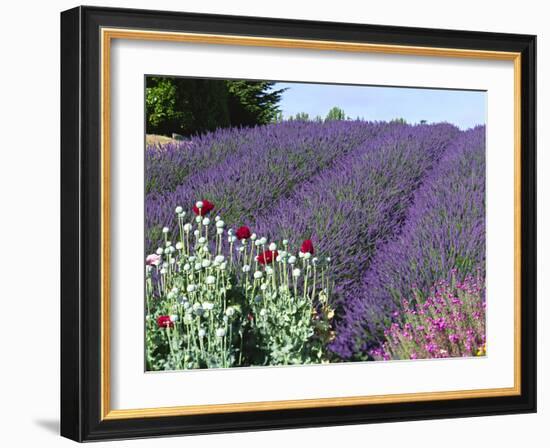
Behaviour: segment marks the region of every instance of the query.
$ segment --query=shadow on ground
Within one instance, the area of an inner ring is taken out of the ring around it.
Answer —
[[[33,421],[36,425],[51,433],[58,434],[59,434],[60,429],[60,425],[58,420],[52,419],[37,419]]]

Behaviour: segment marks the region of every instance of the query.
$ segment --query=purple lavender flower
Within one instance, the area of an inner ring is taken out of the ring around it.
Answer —
[[[446,151],[440,163],[416,193],[403,228],[389,241],[379,246],[377,255],[363,275],[362,283],[345,303],[345,315],[337,329],[337,338],[330,348],[344,359],[363,359],[370,348],[383,338],[383,329],[391,320],[392,313],[402,313],[401,298],[418,296],[420,301],[424,299],[432,284],[439,279],[449,280],[453,274],[460,279],[479,270],[484,277],[485,249],[485,127],[479,127],[461,134]]]

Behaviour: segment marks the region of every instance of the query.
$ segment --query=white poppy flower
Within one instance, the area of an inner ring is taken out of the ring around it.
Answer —
[[[207,276],[205,282],[206,280],[206,284],[210,285],[215,284],[216,280],[216,278],[217,277],[209,275],[211,276]]]
[[[177,214],[181,214],[183,211],[183,207],[179,206],[178,205],[175,209],[175,213]]]

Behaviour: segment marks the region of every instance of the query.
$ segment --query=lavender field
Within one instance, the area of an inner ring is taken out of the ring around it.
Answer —
[[[485,355],[485,126],[462,131],[449,123],[412,125],[398,122],[368,122],[359,120],[309,121],[292,120],[247,128],[224,128],[183,141],[146,147],[145,169],[146,331],[148,370],[161,370],[473,356]]]

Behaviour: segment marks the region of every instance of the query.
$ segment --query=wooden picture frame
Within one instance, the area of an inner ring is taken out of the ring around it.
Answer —
[[[61,356],[61,435],[79,441],[318,426],[536,412],[536,93],[535,36],[524,35],[275,19],[87,7],[79,7],[61,13]],[[110,408],[110,243],[110,43],[116,39],[154,40],[261,48],[307,49],[361,53],[372,53],[514,61],[515,149],[515,336],[514,387],[461,391],[349,397],[119,410]]]

